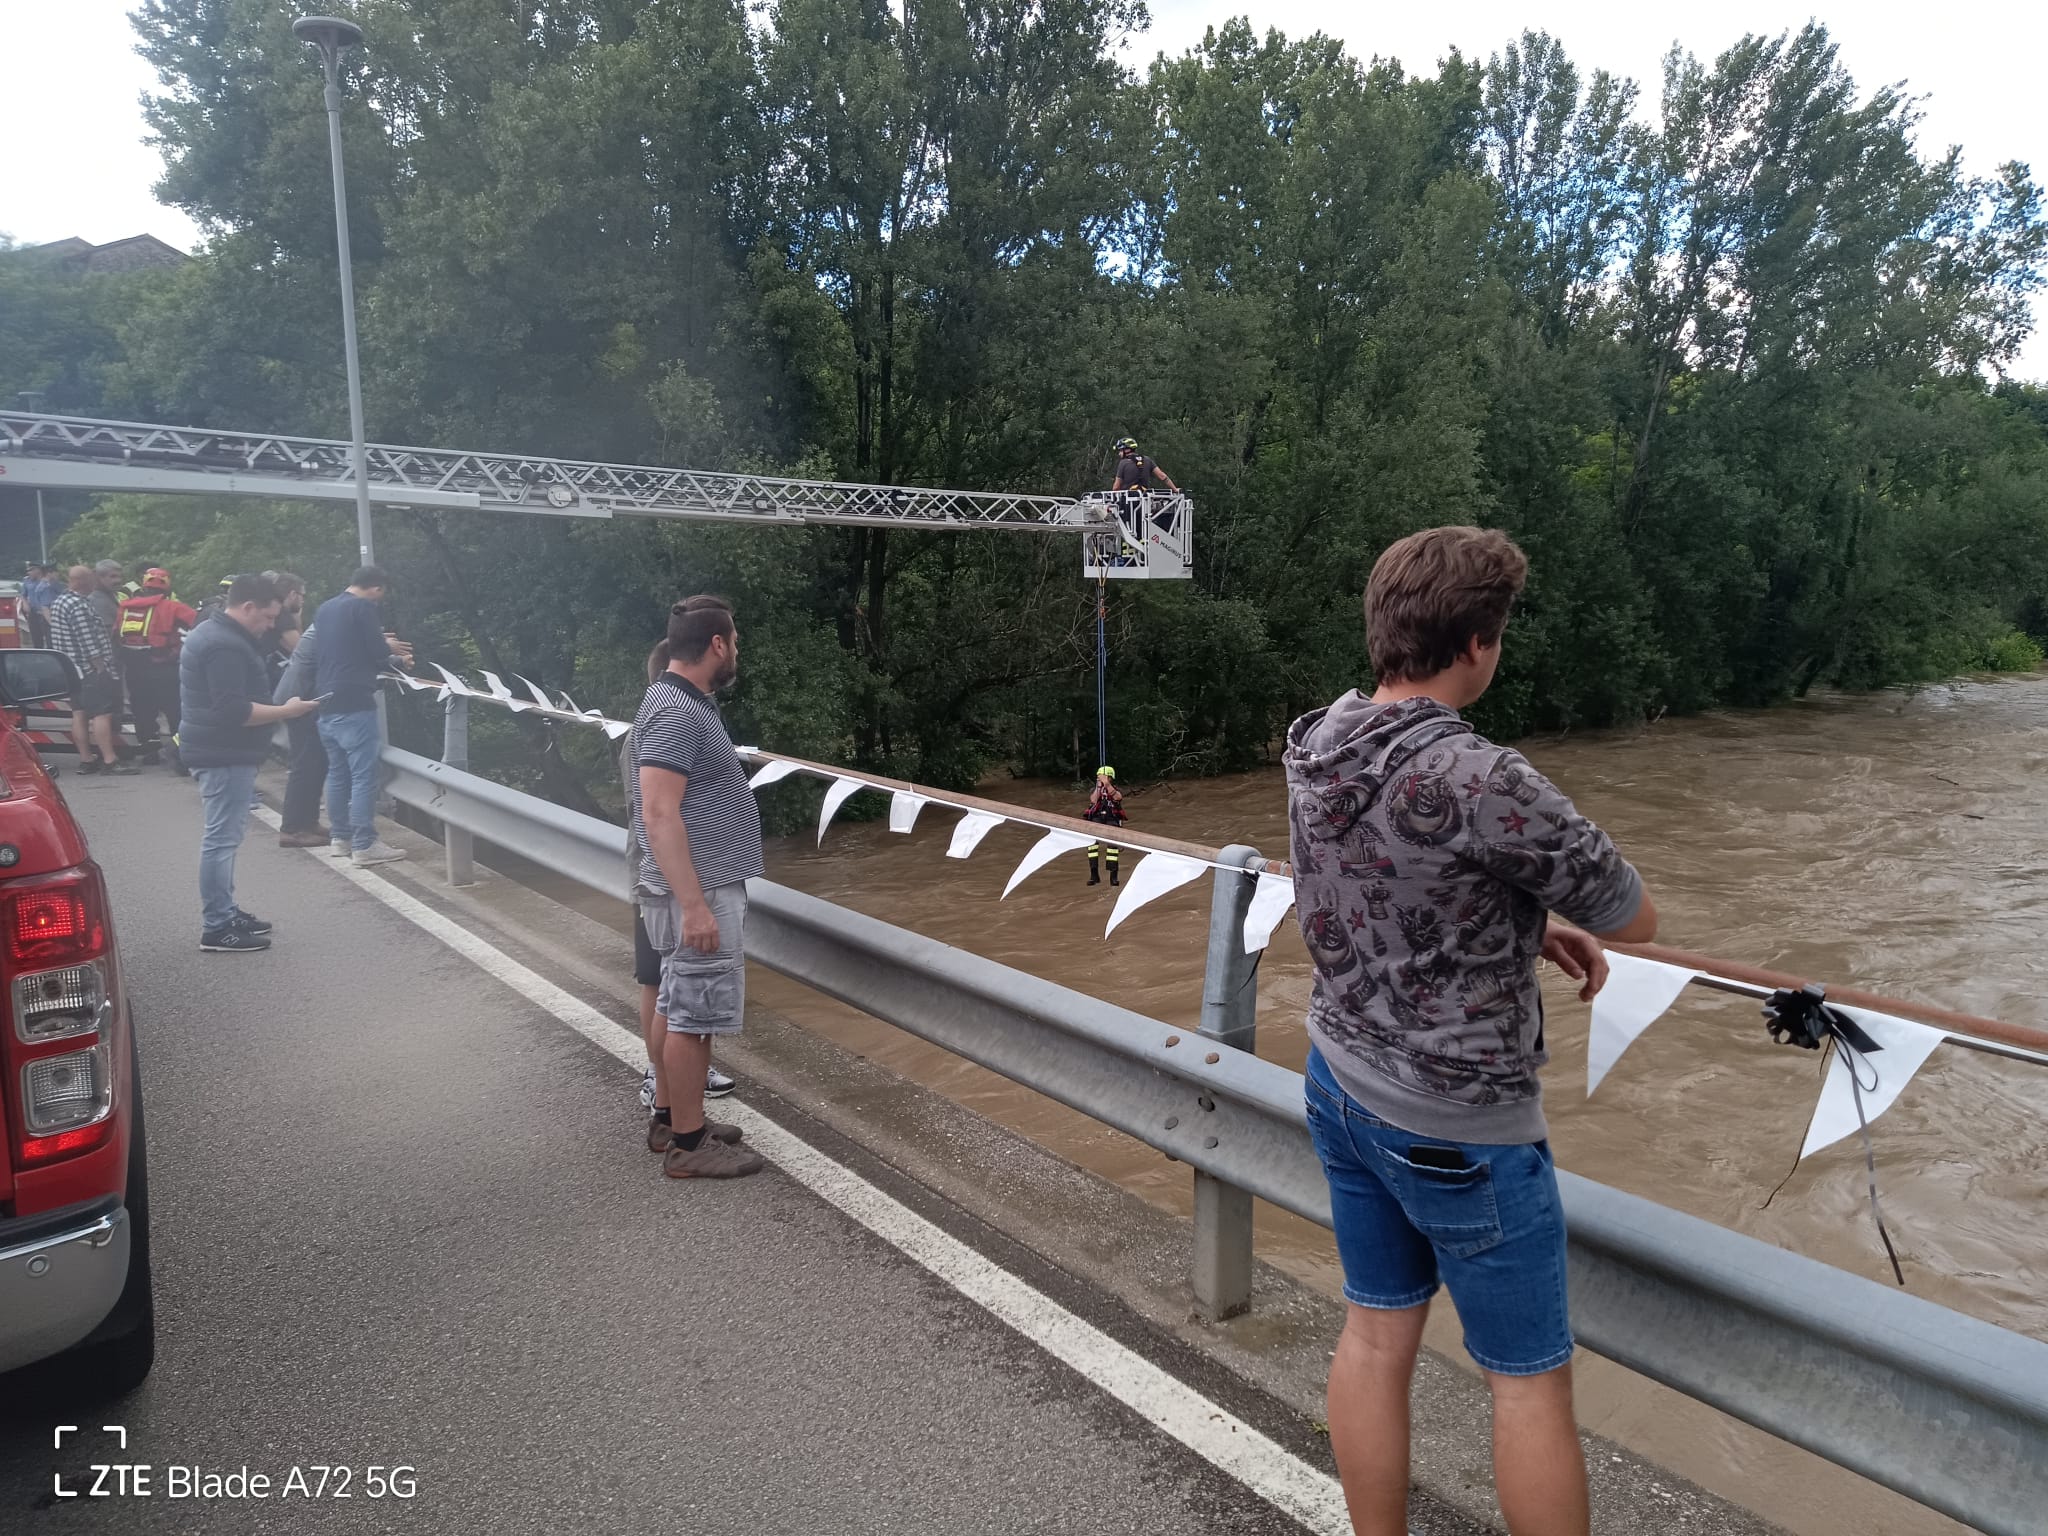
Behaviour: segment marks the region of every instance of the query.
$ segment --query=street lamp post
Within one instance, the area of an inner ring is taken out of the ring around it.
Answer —
[[[318,49],[324,68],[337,239],[346,367],[350,412],[360,559],[362,565],[373,564],[373,541],[367,475],[367,462],[341,132],[340,57],[345,50],[362,44],[363,30],[352,22],[339,18],[306,16],[293,23],[294,36]]]

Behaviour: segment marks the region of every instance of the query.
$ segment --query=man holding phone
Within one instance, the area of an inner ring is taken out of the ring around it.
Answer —
[[[309,715],[316,706],[308,699],[276,704],[258,702],[269,689],[261,645],[282,607],[275,585],[264,575],[234,577],[219,615],[193,629],[179,661],[181,693],[180,753],[199,786],[205,814],[200,863],[203,951],[233,953],[259,952],[270,948],[272,925],[242,910],[235,902],[234,882],[236,855],[246,830],[259,765],[267,754],[271,725]]]
[[[1496,1490],[1512,1536],[1584,1536],[1590,1527],[1585,1472],[1573,1408],[1563,1218],[1536,1073],[1547,1058],[1536,961],[1549,958],[1592,998],[1607,978],[1604,952],[1592,933],[1638,943],[1655,937],[1657,917],[1640,879],[1606,835],[1517,752],[1486,742],[1460,716],[1493,682],[1509,611],[1527,576],[1525,555],[1499,531],[1447,526],[1411,535],[1384,551],[1369,578],[1364,610],[1375,691],[1353,691],[1290,727],[1285,757],[1297,915],[1314,965],[1305,1095],[1310,1132],[1328,1176],[1348,1312],[1329,1378],[1328,1425],[1356,1536],[1406,1536],[1410,1382],[1431,1297],[1445,1284],[1493,1397]],[[1553,911],[1581,927],[1551,927]]]

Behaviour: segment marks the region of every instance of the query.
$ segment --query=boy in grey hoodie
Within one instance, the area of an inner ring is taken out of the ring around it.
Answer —
[[[1592,998],[1607,976],[1597,934],[1635,943],[1655,937],[1656,916],[1639,877],[1606,836],[1517,752],[1487,743],[1458,715],[1492,683],[1508,612],[1526,577],[1526,557],[1500,532],[1456,527],[1419,532],[1389,547],[1374,566],[1364,605],[1376,689],[1369,697],[1355,690],[1292,725],[1285,754],[1297,913],[1314,966],[1306,1095],[1309,1124],[1327,1173],[1349,1310],[1331,1372],[1327,1423],[1358,1536],[1406,1532],[1408,1388],[1431,1296],[1448,1284],[1471,1352],[1493,1390],[1496,1487],[1511,1533],[1580,1536],[1589,1526],[1584,1467],[1572,1408],[1564,1227],[1536,1073],[1546,1059],[1537,958],[1554,961]],[[1551,927],[1553,911],[1581,928]]]

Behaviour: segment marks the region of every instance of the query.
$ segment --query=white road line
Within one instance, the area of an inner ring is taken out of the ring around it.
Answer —
[[[1169,1435],[1320,1536],[1351,1536],[1340,1484],[1185,1384],[760,1113],[729,1099],[719,1103],[718,1115],[743,1127],[747,1142],[800,1183]],[[639,1073],[646,1054],[638,1035],[386,880],[322,850],[305,851]],[[281,825],[267,806],[254,813],[269,826]]]

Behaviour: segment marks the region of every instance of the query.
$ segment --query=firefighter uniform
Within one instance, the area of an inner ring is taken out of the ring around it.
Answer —
[[[175,740],[180,724],[179,665],[184,633],[199,622],[199,615],[170,591],[170,575],[159,567],[146,571],[141,588],[121,602],[117,639],[138,744],[149,758],[158,754],[158,717],[167,721],[170,736]]]
[[[1104,765],[1098,769],[1097,781],[1083,819],[1114,827],[1121,827],[1126,821],[1121,793],[1115,786],[1115,769]],[[1099,842],[1090,845],[1088,851],[1090,872],[1088,884],[1092,886],[1100,883],[1102,865],[1106,863],[1110,886],[1119,886],[1119,849],[1116,844]]]

